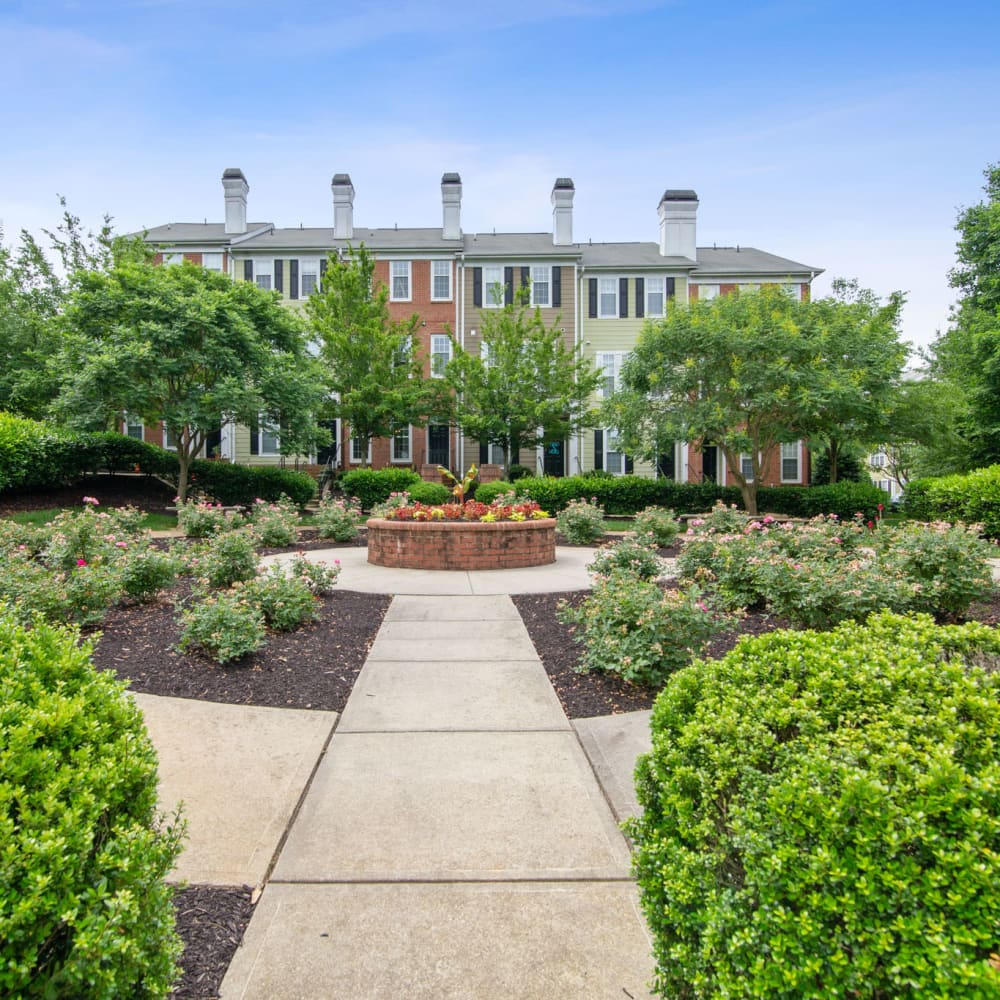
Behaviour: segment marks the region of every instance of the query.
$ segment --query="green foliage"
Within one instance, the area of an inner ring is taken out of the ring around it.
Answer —
[[[646,539],[627,537],[618,541],[602,546],[588,568],[591,573],[604,577],[617,573],[625,574],[644,580],[656,579],[663,572],[663,566],[658,556]]]
[[[298,538],[298,528],[300,521],[297,506],[285,496],[271,503],[258,498],[250,509],[249,516],[253,531],[260,544],[267,547],[281,547],[293,544]]]
[[[170,552],[163,552],[144,543],[128,548],[119,560],[117,568],[119,583],[124,596],[136,602],[146,602],[151,600],[160,592],[173,584],[181,569],[181,561]]]
[[[281,565],[274,565],[266,572],[258,576],[245,585],[242,590],[243,595],[260,610],[268,627],[278,631],[290,631],[318,617],[317,600],[307,580],[298,574],[287,575]]]
[[[316,491],[316,481],[306,473],[274,466],[249,466],[209,460],[194,460],[191,464],[191,487],[201,494],[227,506],[250,506],[257,499],[268,501],[277,501],[284,495],[301,508],[312,499]]]
[[[246,592],[232,590],[209,594],[195,592],[192,603],[181,612],[182,629],[178,647],[183,653],[194,645],[210,658],[221,664],[241,659],[261,646],[265,639],[264,615]],[[219,538],[230,538],[234,535],[224,535]]]
[[[517,488],[510,482],[502,480],[493,481],[479,484],[475,494],[476,500],[487,505],[493,504],[497,497],[507,494],[514,494]]]
[[[575,626],[574,638],[585,645],[577,670],[584,673],[594,671],[616,674],[629,682],[649,686],[661,686],[671,674],[685,666],[705,649],[707,643],[728,625],[728,620],[712,606],[712,599],[693,587],[687,590],[664,590],[654,582],[619,572],[597,578],[591,591],[578,608],[563,603],[558,613],[560,620]]]
[[[589,544],[604,536],[604,511],[598,504],[583,499],[570,501],[564,509],[557,514],[557,528],[570,544]]]
[[[680,530],[680,525],[673,510],[656,506],[650,506],[645,508],[636,515],[634,521],[634,528],[638,536],[649,536],[657,546],[668,547],[673,543]]]
[[[411,502],[431,506],[451,502],[452,498],[451,492],[444,484],[423,481],[414,483],[407,488]]]
[[[103,273],[89,272],[78,275],[65,312],[66,334],[58,360],[62,383],[56,409],[68,422],[87,430],[117,420],[125,410],[152,424],[161,419],[176,441],[179,497],[186,500],[191,461],[224,418],[250,425],[262,417],[279,427],[282,454],[307,452],[321,437],[314,416],[323,396],[318,364],[306,350],[306,329],[298,314],[281,306],[276,295],[191,264],[164,267],[143,263],[124,263]]]
[[[959,520],[969,524],[980,524],[985,535],[993,539],[1000,538],[1000,465],[995,465],[962,475],[953,475],[932,479],[914,480],[907,484],[904,496],[904,510],[909,517],[927,520]]]
[[[164,882],[180,852],[182,826],[166,824],[156,813],[157,789],[156,754],[144,728],[140,711],[108,671],[96,672],[91,663],[92,641],[80,642],[77,633],[36,622],[30,630],[17,625],[9,610],[0,609],[0,862],[0,995],[30,998],[71,997],[86,1000],[167,997],[182,947],[175,931],[171,888]]]
[[[380,470],[362,469],[352,469],[341,477],[341,486],[345,494],[357,498],[364,510],[371,510],[376,504],[386,502],[391,493],[408,491],[410,487],[421,481],[419,475],[408,469],[385,468]]]
[[[320,538],[329,538],[339,542],[352,541],[358,534],[358,523],[361,517],[361,508],[341,498],[327,498],[321,502],[313,519]]]
[[[867,465],[859,454],[848,452],[841,452],[837,458],[837,484],[847,481],[864,483],[870,481]],[[831,485],[831,459],[829,447],[824,447],[814,454],[811,463],[811,483],[813,487]]]
[[[350,429],[351,436],[366,456],[372,438],[391,437],[399,427],[425,424],[429,418],[447,423],[452,404],[442,379],[423,378],[424,360],[415,349],[420,320],[416,313],[401,323],[390,319],[387,287],[374,279],[375,259],[363,246],[349,249],[347,260],[331,252],[321,290],[313,293],[306,302],[306,312],[319,340],[332,415],[342,419]]]
[[[238,582],[249,580],[256,576],[259,560],[255,549],[256,540],[251,530],[246,528],[213,535],[191,555],[190,564],[193,573],[213,588],[227,588]]]
[[[77,566],[67,570],[53,570],[24,552],[0,552],[0,601],[10,602],[12,613],[24,624],[29,624],[36,614],[49,623],[88,626],[99,624],[104,618],[108,608],[118,600],[121,593],[119,577],[114,567],[102,562]]]
[[[341,571],[340,561],[335,559],[332,565],[320,560],[310,560],[304,554],[300,553],[294,556],[289,565],[291,574],[305,582],[313,594],[324,596],[332,592]]]
[[[245,518],[238,512],[223,508],[221,504],[196,500],[177,501],[177,524],[187,537],[204,538],[243,527]]]
[[[512,463],[507,470],[507,477],[510,483],[516,482],[517,480],[533,474],[531,469],[526,466],[516,463]]]
[[[869,481],[859,482],[842,481],[832,485],[807,487],[759,487],[758,492],[758,509],[770,513],[809,518],[821,515],[835,514],[843,520],[848,520],[860,513],[865,520],[875,520],[878,514],[879,505],[886,505],[889,501],[888,494]]]
[[[482,443],[498,444],[503,449],[505,467],[525,448],[535,447],[548,440],[564,440],[589,423],[591,417],[590,398],[603,380],[591,361],[565,342],[558,318],[547,328],[538,309],[529,309],[526,290],[517,293],[515,302],[480,313],[480,333],[474,350],[465,350],[461,344],[453,343],[454,355],[446,369],[446,381],[456,394],[456,420],[466,435]]]
[[[57,569],[70,570],[82,564],[91,564],[112,559],[141,533],[142,512],[133,507],[99,510],[97,500],[85,496],[83,509],[78,511],[68,510],[60,512],[45,528],[46,542],[41,554],[46,564]]]
[[[1000,642],[996,630],[982,626],[936,627],[927,616],[909,619],[882,613],[864,625],[846,624],[831,633],[779,632],[746,640],[719,661],[701,661],[675,675],[656,701],[651,722],[653,749],[637,765],[637,791],[644,813],[626,825],[635,846],[634,865],[657,961],[656,992],[665,997],[818,1000],[835,997],[905,1000],[909,998],[995,997],[1000,991],[1000,973],[990,965],[1000,914],[993,859],[1000,855],[1000,768],[996,748],[1000,740]],[[985,660],[995,668],[987,675],[972,665]]]

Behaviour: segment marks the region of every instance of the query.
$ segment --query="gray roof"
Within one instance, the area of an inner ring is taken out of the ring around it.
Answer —
[[[234,252],[301,249],[320,250],[358,246],[363,243],[370,249],[378,251],[404,251],[409,250],[455,252],[463,248],[463,240],[443,240],[440,228],[422,228],[364,229],[355,227],[351,239],[335,238],[333,227],[325,228],[273,228],[262,234],[241,242],[234,248]]]
[[[233,238],[238,238],[239,234],[226,234],[224,222],[217,223],[175,223],[158,226],[146,231],[145,238],[147,242],[168,245],[214,243],[228,244]],[[267,222],[254,222],[247,225],[248,232],[271,225]],[[132,235],[144,235],[140,233]]]
[[[653,242],[607,243],[588,244],[582,246],[582,261],[585,267],[625,269],[670,268],[690,270],[696,266],[689,258],[681,256],[664,256],[660,254],[659,244]]]
[[[545,233],[478,233],[465,235],[465,251],[467,257],[482,258],[532,258],[545,257],[578,258],[580,254],[580,244],[554,245],[552,232]]]
[[[698,267],[692,276],[700,278],[712,276],[734,276],[744,274],[778,276],[821,274],[823,269],[770,254],[752,247],[697,248]]]

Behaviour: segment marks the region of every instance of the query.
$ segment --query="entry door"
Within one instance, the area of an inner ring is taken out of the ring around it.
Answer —
[[[450,429],[448,425],[428,425],[428,464],[437,465],[446,468],[450,468]]]
[[[718,450],[716,446],[710,445],[702,447],[703,481],[717,482],[718,474],[717,464],[718,462]]]
[[[564,441],[550,441],[545,443],[544,448],[544,471],[545,475],[550,476],[561,477],[565,475],[565,468],[564,445]]]
[[[675,480],[675,465],[674,452],[659,455],[657,461],[657,478]]]
[[[330,443],[318,449],[317,454],[317,464],[322,465],[332,464],[336,465],[339,453],[339,445],[338,441],[339,433],[338,422],[336,419],[331,421],[322,422],[321,426],[330,431],[331,437]]]

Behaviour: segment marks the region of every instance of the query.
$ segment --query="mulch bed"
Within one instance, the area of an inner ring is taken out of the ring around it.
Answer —
[[[95,497],[103,507],[135,506],[149,513],[168,513],[167,509],[174,506],[176,490],[157,479],[141,475],[125,474],[111,475],[101,474],[85,477],[74,484],[61,487],[46,488],[44,492],[12,491],[0,494],[0,516],[56,507],[81,507],[83,496]]]

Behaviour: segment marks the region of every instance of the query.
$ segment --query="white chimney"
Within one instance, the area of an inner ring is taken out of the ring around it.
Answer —
[[[445,173],[442,177],[441,183],[443,214],[443,221],[442,238],[446,240],[456,240],[461,239],[461,223],[460,219],[462,187],[460,175],[456,173]]]
[[[355,192],[349,174],[334,174],[331,184],[334,206],[334,237],[340,239],[353,239],[353,202]]]
[[[666,190],[658,206],[660,230],[660,254],[664,256],[680,256],[696,261],[696,215],[699,202],[696,193],[692,190]]]
[[[572,245],[573,241],[572,226],[572,208],[575,189],[571,178],[557,178],[552,191],[551,198],[553,209],[553,245],[562,246]]]
[[[226,168],[222,176],[222,183],[224,188],[225,208],[225,234],[241,234],[247,232],[247,194],[249,190],[249,186],[241,169],[237,168]]]

